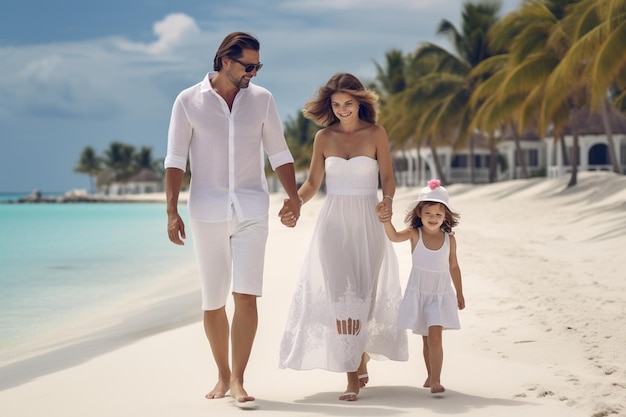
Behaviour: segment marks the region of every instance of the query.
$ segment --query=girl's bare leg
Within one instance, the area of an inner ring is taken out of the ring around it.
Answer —
[[[428,342],[428,346],[430,369],[430,387],[431,393],[441,393],[445,391],[445,389],[441,384],[440,380],[443,360],[442,335],[442,326],[431,326],[429,329]]]
[[[430,387],[430,383],[431,371],[429,355],[428,344],[428,340],[427,336],[422,336],[423,348],[423,356],[427,372],[427,377],[424,383],[423,387],[428,388]]]

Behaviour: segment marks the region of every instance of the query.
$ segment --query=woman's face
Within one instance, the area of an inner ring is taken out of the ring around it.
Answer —
[[[430,230],[436,230],[440,229],[445,219],[445,210],[443,204],[439,203],[435,203],[424,206],[421,210],[420,216],[423,226],[424,227]]]
[[[342,92],[338,92],[331,95],[331,104],[333,111],[334,115],[341,121],[346,121],[351,120],[358,117],[359,103],[355,100],[353,96]]]

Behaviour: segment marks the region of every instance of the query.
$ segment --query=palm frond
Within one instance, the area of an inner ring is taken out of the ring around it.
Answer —
[[[511,68],[500,92],[501,100],[503,95],[516,95],[516,94],[530,91],[540,82],[548,77],[554,68],[558,65],[559,61],[555,56],[543,54],[535,54],[528,57],[526,61],[515,67]]]
[[[595,60],[593,64],[593,68],[591,73],[596,87],[592,90],[592,103],[597,105],[604,97],[609,84],[613,81],[626,62],[626,21],[623,21],[620,26],[613,30],[598,52]]]

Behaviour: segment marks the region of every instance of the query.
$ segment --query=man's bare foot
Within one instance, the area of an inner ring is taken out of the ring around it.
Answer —
[[[367,368],[367,364],[371,358],[369,356],[365,351],[362,356],[361,362],[359,367],[357,370],[360,388],[362,388],[366,386],[366,385],[369,381],[369,377]]]
[[[357,372],[348,372],[347,374],[348,382],[346,390],[339,398],[340,400],[345,401],[356,401],[358,398],[358,394],[360,389],[360,385]]]
[[[445,392],[445,388],[440,384],[433,384],[430,388],[431,395],[432,394],[436,394]]]
[[[423,385],[424,388],[429,388],[430,386],[430,377],[427,377]]]
[[[210,392],[205,395],[205,398],[210,399],[217,399],[224,398],[227,393],[229,390],[229,383],[227,382],[222,381],[218,381],[215,386]]]

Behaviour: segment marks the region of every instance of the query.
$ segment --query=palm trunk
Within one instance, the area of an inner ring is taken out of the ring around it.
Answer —
[[[558,140],[560,143],[561,153],[562,157],[562,161],[564,166],[569,164],[569,154],[568,156],[565,140],[565,138],[563,134],[562,134],[558,136]]]
[[[475,183],[474,172],[475,172],[474,167],[475,158],[474,155],[474,136],[470,134],[469,141],[469,159],[468,163],[469,169],[470,183],[473,184]]]
[[[430,147],[432,153],[436,171],[436,175],[439,180],[440,180],[442,184],[447,184],[447,179],[446,181],[445,175],[442,169],[436,149],[436,148],[431,142]]]
[[[578,124],[578,120],[576,116],[571,118],[571,123],[573,139],[573,144],[571,158],[571,173],[570,180],[567,186],[568,188],[577,185],[577,177],[579,161],[579,141]]]
[[[489,166],[489,182],[493,184],[496,180],[497,170],[497,160],[498,154],[497,149],[495,144],[496,140],[495,136],[492,131],[489,136],[490,163]]]
[[[415,177],[414,179],[415,181],[413,185],[417,185],[421,184],[421,175],[422,159],[420,154],[419,147],[417,149],[417,158],[415,166]]]
[[[617,158],[614,141],[613,141],[611,124],[609,119],[608,108],[608,104],[606,99],[601,101],[601,111],[602,119],[606,135],[608,146],[609,152],[609,156],[611,161],[613,172],[621,175],[621,169],[619,164]]]
[[[512,133],[514,140],[516,152],[516,160],[521,169],[522,177],[524,179],[528,179],[528,172],[525,159],[521,147],[520,139],[515,124],[511,121],[511,127]]]

